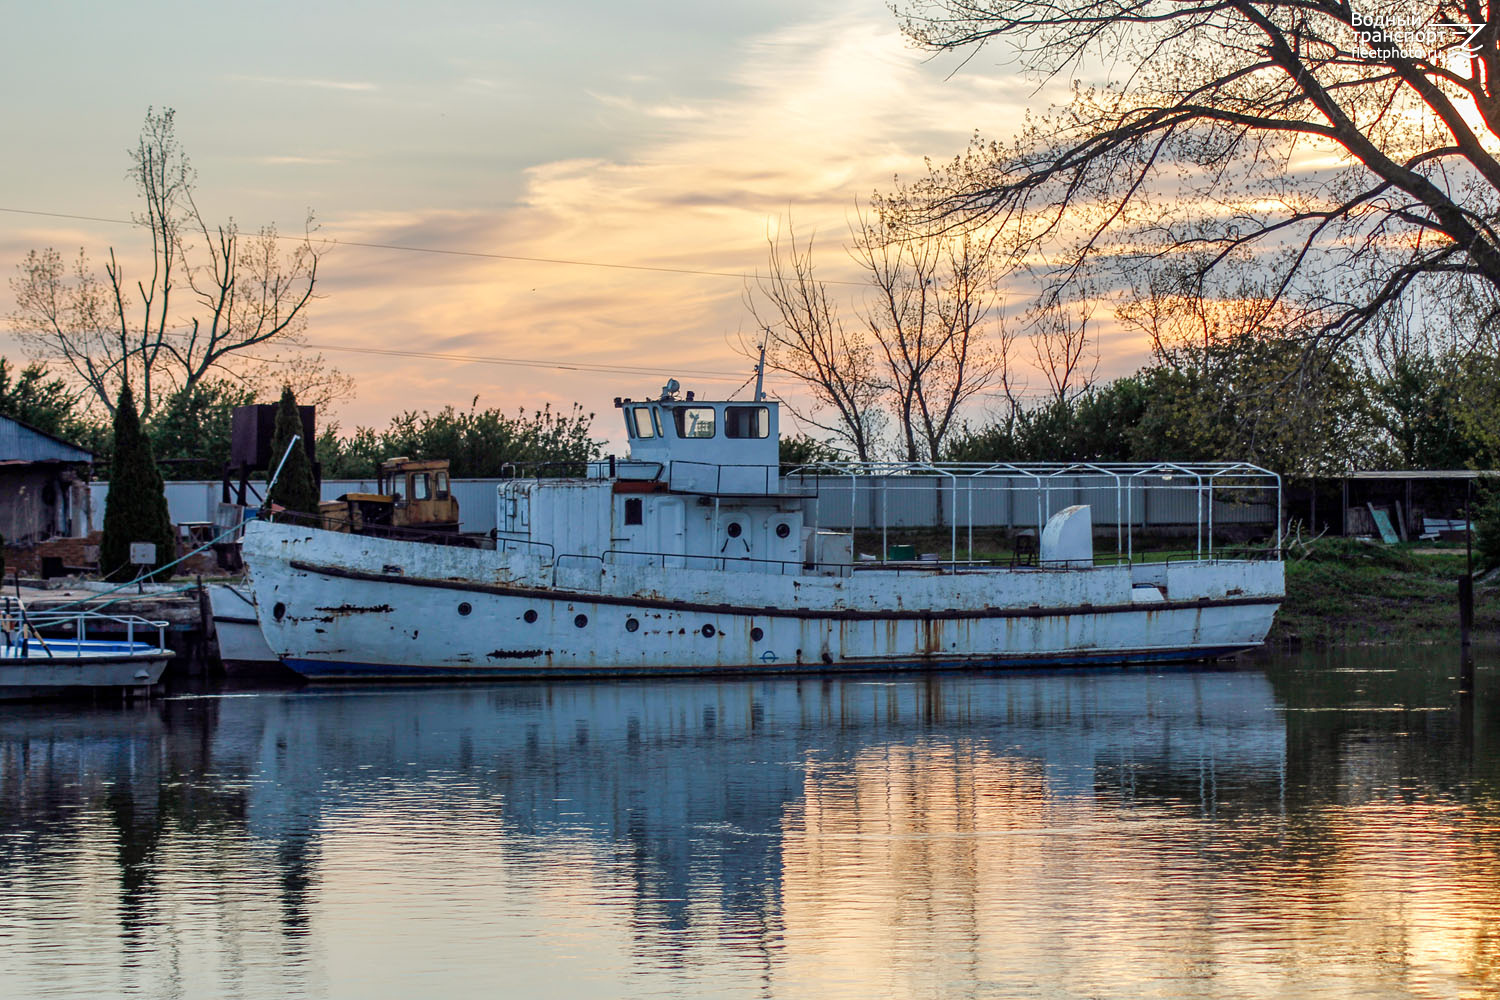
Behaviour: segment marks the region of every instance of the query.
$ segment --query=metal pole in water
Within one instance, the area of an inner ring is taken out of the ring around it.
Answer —
[[[1460,692],[1470,694],[1474,691],[1475,677],[1474,659],[1472,653],[1473,603],[1472,536],[1472,478],[1466,481],[1465,517],[1466,533],[1466,562],[1465,573],[1458,581],[1461,651]]]

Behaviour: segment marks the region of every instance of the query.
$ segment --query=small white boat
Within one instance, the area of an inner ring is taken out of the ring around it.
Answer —
[[[111,615],[88,610],[28,611],[19,600],[7,598],[0,607],[0,700],[14,700],[115,694],[125,697],[148,697],[159,685],[168,661],[175,655],[165,644],[166,623],[128,615]],[[95,632],[124,633],[124,638],[87,638],[91,629]],[[149,637],[154,636],[155,642],[137,640],[137,635]]]
[[[257,619],[254,598],[247,583],[232,584],[210,584],[205,587],[209,602],[215,639],[221,663],[226,674],[231,677],[262,677],[280,675],[291,676],[267,644]]]
[[[1052,464],[842,463],[786,472],[779,467],[777,404],[771,401],[697,401],[671,381],[657,399],[615,401],[625,417],[631,457],[592,463],[569,478],[517,478],[499,486],[495,548],[486,550],[260,521],[247,525],[243,544],[263,634],[273,653],[294,670],[314,679],[394,679],[755,671],[1026,667],[1178,661],[1218,657],[1261,644],[1284,594],[1283,565],[1274,539],[1280,518],[1280,477],[1248,463]],[[913,495],[931,501],[948,551],[918,555],[909,545],[886,544]],[[1142,556],[1133,542],[1151,512],[1180,511],[1190,551],[1169,560]],[[1009,558],[986,558],[974,542],[998,526],[1032,541]],[[1215,549],[1215,519],[1247,537],[1252,527],[1268,540],[1254,551]],[[1111,549],[1096,558],[1095,535]]]

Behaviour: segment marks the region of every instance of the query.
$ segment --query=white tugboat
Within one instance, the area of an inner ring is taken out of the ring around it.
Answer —
[[[1279,477],[1247,464],[972,465],[836,463],[781,473],[776,403],[695,400],[672,380],[655,400],[617,400],[631,444],[628,460],[592,463],[575,478],[517,478],[499,487],[494,548],[482,549],[260,521],[247,526],[244,542],[261,628],[272,651],[289,667],[313,679],[392,679],[800,670],[1017,667],[1180,661],[1224,656],[1262,643],[1284,594],[1283,566],[1274,547],[1232,558],[1214,549],[1214,518],[1252,509],[1272,536],[1280,515]],[[906,546],[887,545],[891,507],[916,491],[935,501],[950,551],[914,558]],[[1195,551],[1185,558],[1147,560],[1133,545],[1155,495],[1188,512]],[[998,524],[1029,527],[1011,559],[992,561],[974,558],[974,530]],[[854,534],[855,508],[878,513],[879,529]],[[1095,558],[1095,520],[1113,551]],[[857,551],[878,541],[878,555]]]

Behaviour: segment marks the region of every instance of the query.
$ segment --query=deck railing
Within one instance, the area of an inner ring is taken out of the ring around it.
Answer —
[[[7,648],[18,648],[22,656],[29,655],[30,644],[34,644],[49,657],[82,657],[87,650],[89,628],[117,633],[124,627],[127,644],[135,644],[137,629],[156,632],[155,648],[166,648],[166,631],[171,623],[128,614],[113,614],[78,608],[56,611],[27,609],[19,599],[6,597],[0,600],[0,637]],[[69,633],[64,641],[54,644],[48,641],[59,636],[42,636],[42,631]]]

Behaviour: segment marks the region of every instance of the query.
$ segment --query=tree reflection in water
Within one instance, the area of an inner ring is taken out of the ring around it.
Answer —
[[[1435,651],[1276,658],[1232,670],[756,679],[298,691],[180,699],[131,708],[0,707],[0,925],[10,942],[0,955],[5,992],[211,992],[229,982],[243,996],[488,994],[498,980],[520,994],[601,995],[697,992],[725,995],[1241,995],[1463,992],[1500,975],[1500,753],[1492,666],[1481,658],[1478,694],[1462,706],[1454,694],[1455,663]]]

